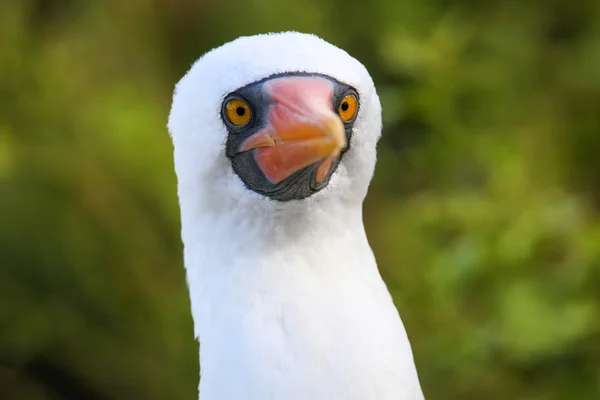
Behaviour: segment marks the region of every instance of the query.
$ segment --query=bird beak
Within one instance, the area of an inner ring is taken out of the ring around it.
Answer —
[[[265,90],[273,102],[268,112],[268,123],[265,128],[246,139],[240,146],[240,152],[256,149],[255,156],[258,165],[269,180],[274,183],[279,183],[296,172],[310,165],[317,164],[315,179],[318,183],[325,179],[334,159],[339,156],[346,145],[345,129],[341,119],[332,109],[333,86],[327,79],[316,77],[288,77],[274,79],[265,83]]]

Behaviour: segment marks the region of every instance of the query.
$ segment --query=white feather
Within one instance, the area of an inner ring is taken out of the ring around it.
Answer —
[[[182,239],[196,335],[200,342],[201,377],[199,391],[202,400],[318,400],[423,399],[408,338],[390,295],[380,275],[362,224],[362,206],[375,166],[376,146],[381,130],[381,107],[372,79],[363,65],[342,50],[312,35],[288,32],[240,38],[208,53],[198,60],[177,85],[168,126],[173,138],[182,223]],[[304,200],[280,202],[270,200],[247,189],[233,171],[223,149],[227,133],[219,114],[223,98],[233,90],[276,73],[296,71],[324,74],[356,87],[362,104],[355,125],[351,146],[325,189]]]

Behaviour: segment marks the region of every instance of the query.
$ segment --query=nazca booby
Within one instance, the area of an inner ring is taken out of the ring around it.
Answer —
[[[409,341],[400,318],[378,269],[362,223],[362,204],[375,168],[377,143],[381,130],[381,107],[372,79],[363,64],[342,50],[313,35],[288,32],[239,38],[207,53],[198,60],[176,86],[168,126],[173,141],[182,226],[184,257],[196,337],[200,343],[200,400],[394,400],[423,398]]]

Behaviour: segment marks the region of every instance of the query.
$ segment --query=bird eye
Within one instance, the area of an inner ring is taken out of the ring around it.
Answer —
[[[225,115],[228,121],[232,124],[236,126],[242,126],[248,123],[251,117],[251,111],[248,104],[244,101],[240,99],[236,98],[228,101],[225,105]]]
[[[343,121],[348,122],[352,120],[356,115],[358,108],[358,101],[357,97],[353,94],[349,94],[344,97],[339,106],[338,109],[339,114]]]

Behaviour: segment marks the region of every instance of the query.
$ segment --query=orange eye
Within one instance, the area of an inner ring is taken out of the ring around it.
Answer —
[[[357,112],[358,108],[358,101],[357,97],[353,94],[347,94],[343,99],[338,108],[339,114],[343,121],[347,122],[352,120],[355,116]]]
[[[225,112],[226,116],[230,123],[236,126],[242,126],[249,122],[251,116],[251,112],[249,107],[247,103],[240,99],[235,98],[228,101],[225,106]]]

